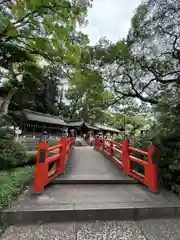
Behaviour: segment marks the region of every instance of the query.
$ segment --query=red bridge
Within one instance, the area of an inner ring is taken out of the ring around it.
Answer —
[[[172,193],[158,187],[158,169],[153,159],[155,155],[156,149],[151,146],[146,152],[132,147],[126,139],[122,144],[102,139],[95,138],[94,147],[88,146],[75,146],[73,138],[61,138],[59,144],[48,148],[48,142],[40,142],[38,149],[37,162],[35,170],[34,185],[27,190],[11,208],[3,212],[3,219],[9,224],[29,224],[37,222],[52,222],[102,220],[132,220],[148,218],[176,217],[180,215],[180,200]]]
[[[153,162],[153,155],[156,151],[155,147],[150,147],[147,152],[134,148],[130,146],[128,140],[125,140],[123,144],[103,139],[96,138],[94,142],[94,150],[91,148],[86,148],[82,151],[78,151],[77,148],[73,150],[75,157],[69,157],[73,148],[74,138],[61,138],[60,143],[52,147],[48,147],[48,142],[43,142],[39,144],[37,161],[35,173],[34,186],[34,193],[40,193],[44,191],[45,186],[62,174],[66,174],[65,172],[68,158],[71,158],[71,164],[73,167],[66,177],[63,176],[64,181],[70,179],[74,178],[74,181],[79,182],[83,180],[90,183],[98,180],[104,183],[107,182],[109,176],[109,180],[121,178],[121,182],[127,180],[127,175],[133,179],[129,178],[129,182],[134,179],[145,185],[153,192],[158,192],[158,168]],[[144,174],[137,172],[133,167],[134,163],[141,165],[144,169]],[[135,153],[141,154],[142,156],[147,158],[147,161],[134,156]],[[102,170],[105,170],[106,178],[101,174]],[[54,163],[53,167],[49,171],[51,163]],[[108,163],[110,160],[114,165]],[[96,149],[99,153],[95,153]],[[52,152],[51,156],[48,155]]]

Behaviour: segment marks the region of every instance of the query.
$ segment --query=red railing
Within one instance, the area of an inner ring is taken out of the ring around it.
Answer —
[[[48,143],[47,142],[43,142],[39,143],[38,148],[37,159],[34,177],[34,193],[40,193],[44,191],[44,187],[48,184],[54,179],[65,171],[66,163],[69,155],[70,155],[74,141],[74,138],[60,138],[60,143],[54,146],[50,147],[48,147]],[[48,169],[51,167],[49,166],[53,164],[54,162],[54,164],[50,170]],[[50,157],[49,153],[51,153]]]
[[[153,163],[152,156],[156,151],[156,148],[152,147],[149,148],[147,152],[131,147],[128,140],[125,140],[123,144],[122,144],[104,139],[100,139],[97,137],[94,142],[94,148],[98,150],[100,150],[105,153],[105,155],[112,159],[115,164],[119,167],[123,169],[124,173],[134,178],[148,187],[151,191],[156,192],[158,192],[158,170],[157,165]],[[140,165],[144,168],[144,173],[140,173],[134,169],[134,163]],[[136,153],[137,153],[147,158],[147,161],[144,160],[134,156],[132,155]]]

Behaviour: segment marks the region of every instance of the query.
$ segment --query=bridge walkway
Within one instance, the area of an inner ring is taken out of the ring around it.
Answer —
[[[109,183],[121,183],[126,184],[131,183],[136,183],[138,182],[134,179],[125,175],[121,169],[117,168],[115,164],[111,161],[106,158],[103,154],[98,152],[93,149],[93,147],[85,146],[87,147],[74,147],[73,151],[66,168],[67,168],[65,174],[59,177],[54,180],[55,183],[81,183],[79,184],[86,183],[104,183],[102,184]]]

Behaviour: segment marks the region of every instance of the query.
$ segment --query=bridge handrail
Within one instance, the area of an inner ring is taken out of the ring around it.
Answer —
[[[156,192],[158,192],[158,169],[157,165],[153,163],[153,154],[158,150],[154,147],[149,147],[147,152],[133,147],[129,145],[129,143],[128,139],[124,140],[123,144],[122,144],[105,139],[101,139],[97,137],[96,136],[94,143],[94,148],[101,151],[102,152],[111,159],[112,159],[115,164],[119,167],[123,169],[124,173],[134,178],[148,187],[151,191]],[[133,162],[135,162],[144,167],[144,174],[138,172],[134,169],[133,168]],[[138,153],[142,155],[147,157],[147,161],[145,161],[132,155],[134,153]],[[114,155],[115,150],[121,157],[121,158],[114,156]],[[109,143],[108,145],[105,143]],[[117,147],[117,146],[121,148],[117,148]]]
[[[73,144],[74,144],[74,138],[72,137],[70,138],[62,138],[60,139],[60,143],[53,146],[49,147],[47,142],[40,142],[38,146],[37,158],[34,176],[34,184],[33,189],[34,193],[40,193],[44,191],[44,187],[48,184],[54,179],[62,173],[64,173],[66,165],[66,160],[67,162],[68,157],[71,153]],[[52,164],[50,163],[55,163],[55,164],[49,172],[49,164]],[[48,156],[49,153],[54,151],[55,150],[59,151],[57,152],[59,153],[55,152],[52,156]]]
[[[146,152],[142,150],[135,148],[129,146],[129,150],[133,152],[139,153],[145,156],[148,156],[148,152]]]
[[[61,147],[63,145],[59,143],[60,144],[57,144],[48,148],[48,152],[50,152],[56,149]]]

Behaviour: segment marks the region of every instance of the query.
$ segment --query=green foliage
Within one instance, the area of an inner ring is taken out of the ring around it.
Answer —
[[[171,91],[171,97],[167,98],[167,91],[166,96],[162,101],[162,102],[157,105],[155,109],[157,116],[157,124],[155,124],[137,141],[137,146],[144,149],[148,149],[146,148],[151,145],[156,146],[160,156],[160,162],[159,166],[160,170],[159,180],[162,185],[180,195],[180,180],[179,176],[180,172],[180,148],[179,144],[180,140],[180,132],[179,134],[180,122],[179,120],[180,112],[179,89],[176,89],[176,93],[173,95]]]
[[[172,114],[166,114],[168,113],[163,111],[159,119],[159,123],[158,128],[156,134],[153,139],[153,143],[158,147],[161,154],[162,163],[161,164],[161,173],[160,177],[161,183],[172,190],[180,195],[180,180],[179,176],[180,172],[180,149],[179,145],[180,137],[179,131],[180,123],[179,119],[180,109],[180,103],[179,101],[175,103],[177,104],[172,106],[172,102],[166,103],[163,107],[167,107],[167,103],[171,109],[170,112]],[[179,188],[176,188],[178,184]]]
[[[12,170],[11,172],[5,171],[0,171],[0,209],[5,207],[6,206],[7,206],[21,194],[23,190],[30,181],[32,180],[34,171],[34,167],[33,166],[31,167],[17,168]]]
[[[146,134],[142,135],[139,135],[139,137],[137,137],[133,145],[133,147],[141,150],[148,151],[148,148],[152,145],[151,138],[150,140]],[[146,173],[144,171],[145,169],[143,168],[145,167],[140,164],[134,162],[133,165],[133,169],[142,174]],[[133,152],[132,155],[147,162],[148,161],[148,157],[143,155],[139,153]]]
[[[1,42],[0,57],[0,66],[8,70],[10,66],[9,65],[13,63],[20,62],[30,61],[29,62],[33,61],[33,59],[31,55],[27,52],[21,48],[17,45],[12,43]]]
[[[49,139],[48,141],[48,145],[49,147],[59,144],[60,140],[59,142],[59,139]]]
[[[59,79],[56,79],[56,75],[59,73],[54,73],[52,70],[50,73],[51,67],[47,67],[43,69],[43,73],[44,75],[38,82],[35,78],[30,81],[26,81],[26,85],[25,83],[23,91],[20,91],[15,94],[12,99],[11,103],[9,107],[9,111],[13,113],[15,111],[24,109],[28,109],[39,112],[54,115],[58,115],[59,111],[57,104],[57,99],[59,95],[58,89]],[[54,76],[52,78],[50,74]],[[33,96],[32,94],[33,91]]]
[[[114,141],[122,144],[124,139],[124,137],[122,136],[120,137],[119,135],[118,137],[114,139]]]
[[[132,26],[126,39],[122,39],[113,44],[105,38],[100,39],[99,43],[95,46],[89,48],[87,52],[83,55],[85,62],[86,69],[93,69],[99,72],[100,78],[96,81],[102,83],[103,87],[110,89],[113,99],[112,103],[113,107],[120,108],[122,109],[122,105],[132,105],[134,107],[140,104],[136,100],[137,98],[141,100],[141,111],[145,111],[148,112],[149,106],[145,103],[156,104],[161,101],[161,94],[163,89],[179,82],[179,62],[180,58],[179,49],[180,38],[177,29],[180,17],[179,12],[180,4],[178,0],[172,2],[160,0],[149,0],[142,3],[137,9],[132,19]]]
[[[33,0],[29,2],[29,0],[23,1],[9,1],[7,5],[6,1],[1,2],[0,19],[0,66],[5,69],[0,72],[2,76],[0,82],[3,78],[7,81],[3,85],[3,91],[7,97],[0,106],[0,117],[5,116],[12,98],[13,98],[13,106],[10,107],[13,112],[17,106],[22,109],[25,105],[33,109],[38,109],[44,113],[48,107],[47,113],[59,114],[57,108],[53,107],[55,99],[57,96],[57,87],[53,80],[48,83],[44,73],[39,65],[39,61],[45,60],[46,65],[50,63],[57,64],[61,72],[65,72],[66,66],[70,64],[77,64],[80,58],[81,52],[80,48],[88,43],[87,35],[77,32],[76,27],[77,23],[81,25],[85,23],[86,12],[89,5],[89,1],[83,2],[79,1],[55,0],[51,1],[43,0]],[[42,100],[42,104],[46,98],[47,100],[43,106],[37,104]],[[55,97],[53,99],[49,96]],[[42,89],[41,93],[38,92]],[[53,100],[52,104],[49,103]],[[35,96],[39,93],[39,96]]]
[[[76,38],[78,36],[82,40],[84,36],[77,33],[75,27],[77,22],[83,25],[86,14],[86,10],[89,4],[84,4],[84,6],[80,6],[75,2],[63,0],[59,2],[58,0],[49,1],[45,0],[42,1],[32,0],[31,3],[27,0],[23,1],[17,1],[9,3],[9,7],[6,6],[5,3],[1,5],[3,10],[1,13],[0,25],[2,26],[0,34],[0,38],[3,42],[7,43],[14,40],[14,43],[18,44],[27,52],[34,55],[39,55],[47,59],[60,60],[70,57],[74,57],[73,53],[76,48],[76,54],[79,50]],[[72,42],[74,43],[72,46]]]
[[[102,85],[101,80],[96,74],[95,72],[90,74],[88,74],[88,70],[84,73],[80,73],[79,76],[74,76],[69,89],[68,90],[67,97],[70,102],[71,102],[70,106],[70,118],[72,118],[77,114],[77,118],[83,119],[85,121],[94,121],[94,120],[98,121],[103,112],[108,106],[112,99],[112,95],[106,91],[104,89]]]
[[[13,135],[13,130],[9,128],[4,128],[6,127],[2,128],[4,127],[0,127],[0,141],[5,140],[13,140],[14,136]]]
[[[17,166],[21,166],[26,164],[25,163],[27,162],[27,157],[26,150],[22,145],[17,142],[14,141],[12,133],[12,130],[7,128],[0,128],[0,170],[8,169],[13,168]]]

